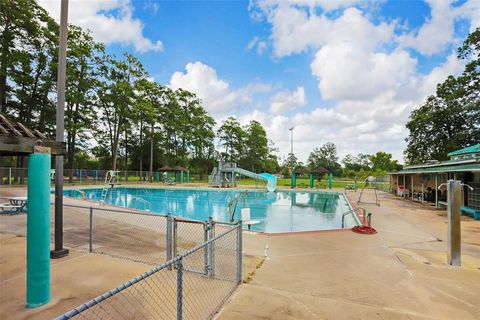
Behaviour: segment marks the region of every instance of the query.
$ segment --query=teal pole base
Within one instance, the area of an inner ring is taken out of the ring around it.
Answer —
[[[309,187],[312,188],[313,188],[314,182],[314,178],[313,174],[310,174],[310,180]]]
[[[328,181],[329,185],[329,189],[332,190],[333,181],[331,180],[333,180],[333,176],[332,173],[329,173],[329,178],[328,176],[329,180],[329,183]]]
[[[40,307],[49,303],[50,302],[50,298],[48,301],[41,303],[28,303],[27,301],[26,308],[27,308],[31,309]]]
[[[28,156],[28,185],[27,200],[28,204],[27,213],[27,264],[26,287],[26,304],[27,308],[35,308],[49,303],[50,299],[50,172],[51,158],[50,154],[40,153],[35,153]]]

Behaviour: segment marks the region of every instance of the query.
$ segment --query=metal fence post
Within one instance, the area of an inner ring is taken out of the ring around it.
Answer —
[[[209,277],[213,278],[214,277],[215,269],[215,265],[214,267],[215,261],[215,257],[214,259],[215,251],[215,243],[213,240],[208,246],[209,256],[208,254],[209,262],[208,260],[209,268]],[[215,237],[214,226],[214,222],[212,217],[209,217],[209,238],[208,240],[212,239]]]
[[[92,253],[93,249],[93,207],[90,207],[89,210],[89,252]]]
[[[204,256],[205,274],[208,275],[209,273],[209,269],[210,269],[209,265],[208,256],[208,245],[204,247]],[[204,242],[207,242],[208,240],[208,236],[210,228],[210,223],[209,221],[205,221],[204,226]]]
[[[173,227],[173,231],[172,233],[173,241],[172,239],[173,253],[173,257],[176,257],[178,254],[177,239],[178,241],[178,223],[174,218],[172,223]]]
[[[11,179],[12,177],[12,169],[10,166],[9,171],[9,173],[8,178],[9,176],[8,180],[9,178],[9,185],[13,184],[12,183]]]
[[[172,259],[172,218],[169,213],[167,216],[166,244],[166,260],[169,261]],[[169,268],[171,271],[171,266]]]
[[[448,250],[447,254],[448,258],[448,264],[455,266],[461,266],[461,230],[460,226],[461,214],[460,210],[461,204],[461,196],[462,190],[461,185],[461,181],[457,180],[449,180],[447,184],[448,191],[447,194],[448,218],[448,233],[447,238]]]
[[[180,259],[176,262],[177,276],[177,320],[181,320],[183,316],[182,314],[183,312],[183,263],[183,259],[181,256]]]
[[[242,222],[241,219],[238,223],[237,228],[237,283],[239,286],[242,282],[242,272],[243,264],[242,266],[243,260],[242,252],[243,248],[243,235],[242,237],[243,232],[242,227]]]

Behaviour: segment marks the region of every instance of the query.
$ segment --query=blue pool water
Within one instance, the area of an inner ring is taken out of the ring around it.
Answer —
[[[319,192],[287,191],[280,191],[269,193],[264,191],[248,190],[191,189],[139,188],[118,187],[110,190],[104,202],[118,206],[142,210],[149,206],[150,213],[169,214],[190,219],[206,221],[210,215],[215,221],[229,222],[228,205],[229,201],[235,199],[238,195],[239,199],[235,214],[236,221],[240,216],[241,208],[247,207],[251,209],[251,220],[260,220],[259,224],[252,226],[252,230],[274,233],[337,229],[342,227],[342,213],[351,210],[343,194]],[[102,191],[100,187],[90,189],[81,189],[85,192],[87,200],[100,201]],[[347,228],[358,224],[357,218],[350,214],[345,218]],[[82,197],[78,190],[65,190],[64,195],[72,197]]]

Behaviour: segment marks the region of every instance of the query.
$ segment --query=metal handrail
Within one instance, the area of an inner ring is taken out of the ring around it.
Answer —
[[[85,201],[86,197],[86,193],[83,191],[77,188],[72,188],[71,190],[75,191],[80,193],[83,200],[84,199]]]
[[[132,200],[136,200],[143,203],[144,205],[144,211],[145,211],[149,212],[150,210],[150,202],[140,197],[134,196],[132,196]]]
[[[355,212],[358,210],[362,210],[363,212],[363,218],[365,221],[365,217],[366,209],[359,207],[357,208],[351,209],[347,211],[342,213],[342,228],[344,228],[345,222],[345,218],[346,216]]]

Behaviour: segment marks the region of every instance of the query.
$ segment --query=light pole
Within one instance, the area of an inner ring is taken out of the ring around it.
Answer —
[[[294,127],[293,125],[290,129],[289,127],[289,130],[291,134],[291,153],[293,156],[293,133]]]
[[[68,0],[61,0],[61,7],[60,21],[59,46],[58,75],[57,90],[57,102],[56,125],[56,140],[64,143],[64,119],[65,97],[66,67],[66,52],[68,29]],[[60,258],[68,254],[68,250],[63,247],[63,165],[64,155],[58,155],[55,160],[55,247],[51,254],[51,258]]]

